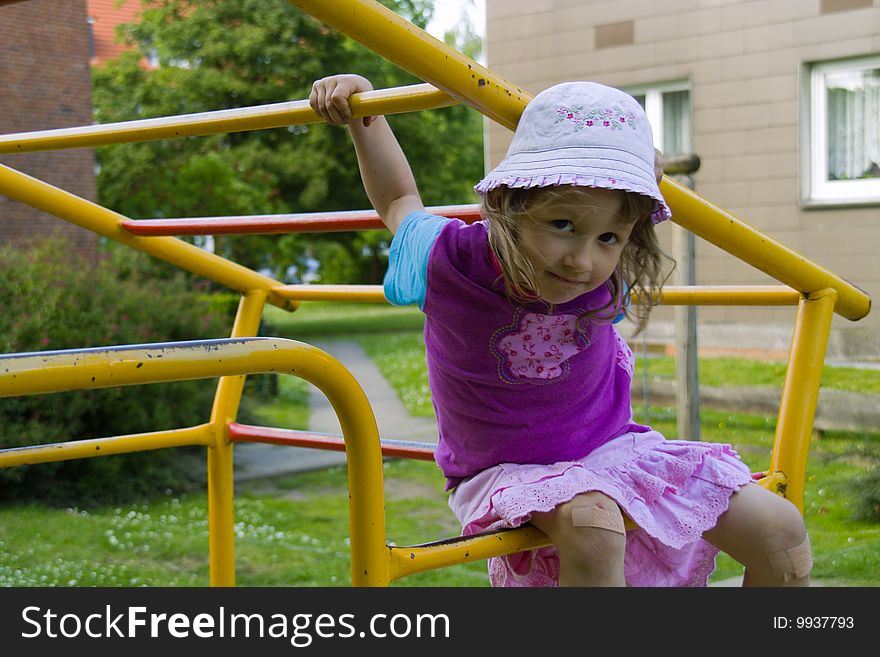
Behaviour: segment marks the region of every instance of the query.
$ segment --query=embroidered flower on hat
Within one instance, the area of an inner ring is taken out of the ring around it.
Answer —
[[[527,188],[568,185],[617,189],[648,196],[654,200],[653,220],[655,224],[670,217],[671,213],[659,189],[654,167],[655,155],[650,124],[643,109],[633,97],[618,89],[587,81],[573,81],[555,85],[537,94],[524,109],[505,158],[473,188],[479,195],[484,196],[498,187]]]
[[[569,122],[573,123],[576,132],[589,127],[605,127],[621,131],[625,125],[633,130],[637,128],[635,115],[631,112],[626,112],[619,106],[615,105],[608,108],[601,108],[595,107],[585,111],[582,105],[569,106],[559,105],[556,109],[557,117],[554,123]]]

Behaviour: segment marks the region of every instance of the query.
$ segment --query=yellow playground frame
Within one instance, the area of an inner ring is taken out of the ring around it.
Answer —
[[[5,166],[0,166],[0,193],[217,282],[242,294],[230,339],[1,355],[0,360],[0,397],[201,378],[220,378],[208,423],[175,430],[0,450],[0,468],[185,445],[207,447],[210,581],[212,586],[235,585],[233,514],[233,442],[242,439],[242,427],[235,422],[246,375],[265,371],[300,376],[325,392],[340,419],[348,462],[352,585],[381,586],[413,573],[546,545],[549,539],[533,527],[406,547],[389,545],[386,539],[381,455],[395,453],[393,444],[381,443],[372,409],[356,380],[339,362],[317,348],[291,340],[255,337],[265,302],[294,311],[304,299],[383,301],[381,288],[370,286],[295,286],[279,282],[171,236],[144,236],[131,229],[138,222]],[[743,287],[670,287],[663,290],[661,303],[692,305],[797,305],[793,337],[770,463],[758,483],[792,501],[802,512],[805,469],[832,314],[856,321],[868,315],[872,301],[863,291],[702,199],[667,176],[660,186],[673,212],[673,221],[771,276],[782,285]],[[466,103],[506,127],[513,129],[531,95],[425,33],[372,0],[291,0],[293,4],[425,80],[426,84],[364,93],[352,99],[355,116],[408,112]],[[129,122],[0,136],[0,154],[82,147],[260,129],[320,121],[305,101]],[[253,440],[268,441],[283,430],[247,426]]]

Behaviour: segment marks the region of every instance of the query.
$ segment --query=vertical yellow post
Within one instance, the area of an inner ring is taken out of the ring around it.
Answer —
[[[781,472],[787,477],[783,495],[803,512],[804,484],[808,453],[831,322],[838,294],[832,289],[826,289],[801,299],[799,304],[786,377],[781,400],[774,445],[771,460],[770,472]]]
[[[390,553],[386,546],[386,535],[383,474],[383,463],[376,420],[369,402],[361,403],[366,398],[353,376],[348,376],[340,396],[350,404],[351,410],[344,412],[334,404],[345,438],[349,485],[350,545],[352,586],[388,586],[391,580],[390,563]]]
[[[234,420],[237,414],[246,377],[239,375],[220,378],[215,395],[210,421],[214,437],[208,449],[208,496],[210,586],[235,586],[234,548],[233,459],[233,447],[228,437],[227,423]],[[264,290],[254,290],[242,296],[235,319],[231,337],[244,337],[256,335],[267,295]]]

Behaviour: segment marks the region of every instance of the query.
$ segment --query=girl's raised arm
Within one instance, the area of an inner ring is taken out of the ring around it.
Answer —
[[[403,219],[412,212],[424,210],[413,175],[405,156],[384,116],[364,117],[362,121],[353,121],[348,98],[353,94],[374,90],[372,84],[366,79],[357,75],[346,74],[323,78],[315,82],[309,97],[310,107],[331,125],[348,125],[357,155],[361,177],[370,202],[392,234],[396,232]]]

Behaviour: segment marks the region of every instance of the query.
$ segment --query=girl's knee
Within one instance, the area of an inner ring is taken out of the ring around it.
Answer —
[[[547,534],[555,545],[559,556],[559,586],[624,586],[624,558],[626,539],[622,514],[616,503],[608,497],[599,493],[592,492],[580,495],[548,512],[533,514],[532,523]]]
[[[742,489],[731,498],[728,510],[719,520],[716,531],[710,533],[720,533],[725,542],[736,542],[741,539],[764,546],[767,550],[797,542],[801,542],[806,534],[806,528],[800,511],[789,501],[755,484],[751,484]]]
[[[622,514],[616,502],[604,494],[596,492],[592,492],[579,495],[569,502],[560,506],[565,519],[574,528],[586,528],[603,529],[618,534],[625,534],[624,523]]]
[[[775,503],[764,507],[761,515],[763,519],[762,531],[766,536],[769,549],[787,550],[804,543],[807,532],[803,517],[795,505],[789,501],[774,494]],[[809,550],[809,542],[807,541],[806,545]]]
[[[774,550],[767,555],[767,560],[774,575],[779,583],[783,584],[808,577],[812,568],[812,552],[809,537],[803,517],[795,506],[786,500],[787,504],[780,512],[775,533],[777,540]]]
[[[806,580],[812,569],[812,553],[808,534],[803,534],[801,541],[788,548],[767,555],[768,564],[777,584],[788,584],[802,580]]]
[[[710,532],[707,537],[720,548],[745,565],[754,581],[766,585],[782,585],[805,581],[812,567],[812,554],[804,520],[799,510],[789,501],[759,487],[740,490],[736,500],[731,500],[730,510],[733,514],[723,522],[719,532]]]
[[[599,553],[623,553],[625,545],[625,531],[622,513],[615,501],[603,494],[596,492],[582,494],[559,506],[548,514],[536,514],[531,521],[547,533],[561,552],[575,553],[586,558]]]
[[[787,503],[783,506],[785,510],[781,512],[779,522],[781,530],[789,537],[789,540],[801,538],[805,535],[807,531],[804,519],[801,513],[796,506],[787,500],[783,500]]]

